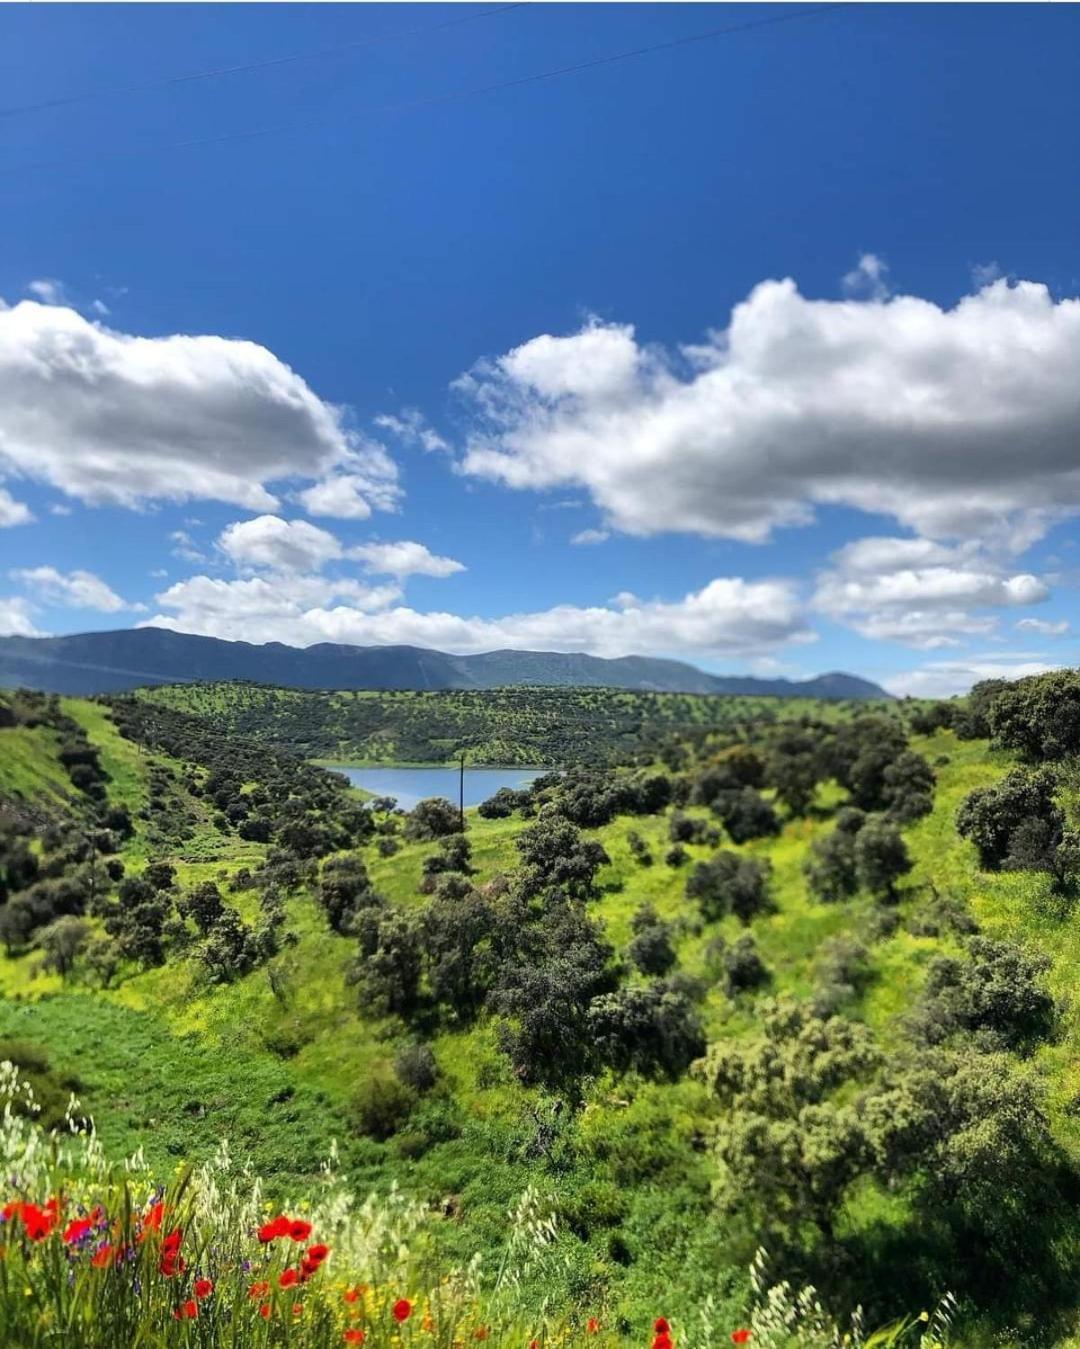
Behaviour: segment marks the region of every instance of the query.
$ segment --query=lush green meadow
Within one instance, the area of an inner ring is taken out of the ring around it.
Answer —
[[[330,929],[311,883],[304,882],[283,901],[287,939],[273,957],[231,982],[212,982],[195,954],[179,949],[156,968],[125,960],[105,987],[79,964],[65,973],[47,969],[35,947],[0,958],[0,1054],[21,1063],[54,1111],[73,1089],[112,1158],[141,1149],[149,1172],[167,1178],[180,1163],[208,1163],[226,1138],[233,1157],[259,1173],[274,1204],[298,1203],[318,1185],[322,1164],[332,1151],[352,1193],[387,1194],[396,1186],[435,1217],[446,1260],[499,1259],[514,1201],[532,1186],[555,1215],[558,1257],[528,1297],[600,1316],[606,1332],[643,1345],[657,1311],[711,1305],[716,1325],[741,1325],[751,1292],[746,1272],[762,1235],[752,1216],[719,1210],[710,1137],[723,1111],[703,1079],[600,1070],[587,1076],[575,1103],[556,1087],[523,1081],[500,1048],[498,1018],[410,1020],[363,1006],[350,979],[356,944]],[[583,830],[607,853],[587,909],[617,953],[628,948],[643,904],[669,926],[680,975],[697,982],[701,1023],[709,1045],[750,1043],[757,1034],[762,997],[810,999],[821,986],[821,956],[829,940],[856,933],[865,944],[863,965],[843,1011],[870,1028],[886,1051],[900,1045],[934,957],[963,951],[955,930],[930,934],[913,919],[939,894],[967,909],[985,933],[1047,955],[1049,988],[1064,1005],[1055,1035],[1033,1047],[1026,1064],[1045,1092],[1056,1145],[1080,1166],[1080,1021],[1068,999],[1080,973],[1080,940],[1070,907],[1042,872],[985,872],[954,826],[959,805],[972,789],[996,782],[1012,766],[1012,755],[941,730],[910,740],[937,773],[933,811],[903,828],[913,863],[882,925],[880,902],[862,891],[844,903],[821,903],[808,890],[803,867],[815,842],[830,834],[843,791],[822,782],[805,813],[784,818],[780,833],[739,844],[738,853],[770,863],[772,907],[744,925],[732,914],[705,923],[684,892],[690,869],[716,852],[713,842],[687,842],[681,867],[666,863],[673,807]],[[134,828],[119,853],[129,876],[138,876],[151,858],[172,863],[179,892],[216,881],[245,922],[257,920],[258,896],[231,883],[266,859],[267,845],[223,828],[183,759],[123,737],[107,704],[64,699],[61,708],[99,750],[109,798],[129,809]],[[867,1303],[872,1321],[931,1303],[953,1285],[919,1242],[906,1195],[869,1184],[851,1190],[836,1227],[839,1257],[816,1265],[813,1242],[785,1274],[828,1284],[835,1307]],[[1023,1289],[982,1285],[966,1269],[955,1341],[962,1344],[1069,1344],[1074,1304],[1058,1289],[1054,1306],[1035,1307]],[[79,811],[56,757],[56,731],[18,726],[0,730],[0,793],[14,810]],[[425,911],[424,866],[436,845],[397,834],[392,856],[367,843],[362,852],[375,890],[403,911]],[[474,886],[514,873],[527,817],[489,818],[467,813]],[[151,698],[213,716],[230,735],[248,729],[271,693],[242,686],[153,690]],[[767,975],[752,992],[727,994],[715,973],[719,938],[730,948],[749,930]],[[397,1057],[416,1038],[430,1044],[438,1068],[435,1087],[395,1101]],[[170,840],[160,813],[147,808],[166,781],[185,833]],[[1046,1235],[1058,1261],[1075,1269],[1075,1233],[1057,1228]],[[698,725],[719,700],[668,695]],[[761,708],[731,706],[727,728],[753,723]],[[710,825],[710,810],[689,803],[680,813]],[[390,1125],[381,1124],[372,1097],[391,1111]],[[276,703],[314,697],[281,690]],[[637,709],[642,695],[616,694]]]

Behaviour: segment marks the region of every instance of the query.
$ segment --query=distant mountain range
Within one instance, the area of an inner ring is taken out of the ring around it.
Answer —
[[[38,638],[0,637],[0,686],[21,686],[74,695],[115,692],[143,685],[197,681],[238,680],[314,689],[477,689],[516,685],[603,687],[653,691],[858,699],[889,697],[877,684],[846,673],[829,673],[802,681],[711,675],[683,662],[634,656],[606,659],[583,654],[502,650],[464,657],[410,646],[363,647],[324,643],[301,649],[274,642],[260,645],[181,633],[151,627]]]

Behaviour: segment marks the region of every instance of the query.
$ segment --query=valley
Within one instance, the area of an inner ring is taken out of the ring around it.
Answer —
[[[280,755],[275,734],[294,749],[297,721],[266,717],[260,745],[243,736],[262,706],[297,703],[294,691],[196,686],[107,701],[8,695],[0,748],[8,900],[0,909],[0,1050],[26,1071],[55,1120],[73,1089],[112,1158],[142,1147],[155,1174],[213,1158],[222,1141],[262,1176],[272,1201],[294,1203],[318,1183],[321,1162],[332,1152],[354,1192],[387,1195],[394,1186],[436,1216],[441,1260],[496,1257],[514,1201],[535,1187],[557,1220],[558,1267],[521,1292],[521,1306],[601,1311],[610,1333],[641,1335],[674,1286],[686,1308],[712,1305],[718,1323],[740,1324],[751,1294],[745,1271],[762,1243],[789,1277],[814,1279],[838,1310],[862,1302],[876,1322],[952,1291],[962,1299],[968,1330],[956,1343],[982,1345],[996,1324],[1033,1316],[1067,1325],[1072,1304],[1053,1271],[1067,1266],[1071,1223],[1053,1204],[1024,1242],[1031,1275],[1023,1288],[1002,1285],[999,1263],[1020,1253],[978,1201],[950,1212],[918,1162],[898,1162],[888,1182],[862,1160],[823,1210],[821,1192],[780,1191],[763,1205],[765,1174],[717,1184],[743,1145],[715,1074],[756,1049],[773,1009],[803,1008],[875,1046],[845,1091],[903,1092],[921,1110],[918,1043],[960,1082],[976,1055],[994,1068],[1001,1104],[1030,1092],[1046,1128],[1014,1138],[987,1099],[980,1108],[1023,1193],[1053,1171],[1063,1204],[1080,1148],[1077,1024],[1067,1002],[1080,960],[1067,888],[1037,859],[1014,869],[985,870],[955,824],[964,799],[1015,770],[1015,751],[990,746],[974,713],[961,738],[927,706],[866,711],[818,704],[779,721],[754,701],[722,703],[728,719],[656,728],[654,750],[637,741],[624,767],[574,765],[469,808],[463,838],[455,814],[374,810],[339,777]],[[997,1008],[979,1031],[915,1029],[943,1007],[929,993],[972,959],[996,961]],[[861,819],[881,820],[882,837],[850,877],[827,847]],[[983,1230],[983,1258],[972,1265],[949,1232]],[[1071,813],[1076,789],[1068,761],[1059,769],[1061,801]],[[22,863],[15,840],[31,833],[36,863]],[[1012,997],[1026,999],[1028,1021],[1012,1030]],[[833,867],[827,883],[806,869],[819,856]],[[845,822],[855,800],[877,814]],[[562,693],[571,724],[583,698]],[[412,744],[437,740],[422,723]]]

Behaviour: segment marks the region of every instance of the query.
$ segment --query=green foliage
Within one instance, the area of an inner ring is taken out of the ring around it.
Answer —
[[[463,826],[459,811],[446,799],[438,797],[421,800],[408,815],[405,826],[405,838],[414,841],[431,841],[460,832]]]
[[[1063,832],[1063,817],[1054,800],[1056,781],[1051,771],[1018,769],[1010,773],[996,785],[977,789],[967,796],[957,816],[957,831],[976,845],[982,865],[988,869],[1050,869]]]
[[[559,888],[572,898],[587,898],[592,895],[597,871],[610,860],[601,844],[582,835],[579,829],[564,819],[549,814],[520,834],[516,841],[522,867],[519,885],[523,896],[533,897],[550,888]]]
[[[714,922],[731,913],[747,924],[757,915],[768,911],[770,907],[769,881],[771,869],[767,860],[742,856],[732,850],[719,851],[709,860],[698,863],[687,878],[685,889],[687,898],[697,903],[706,921]]]
[[[986,714],[987,729],[998,745],[1016,750],[1030,762],[1058,761],[1080,755],[1080,674],[1075,670],[1062,670],[1019,680],[999,688],[989,702]]]
[[[894,896],[896,883],[911,870],[913,864],[902,836],[897,826],[889,820],[871,816],[855,836],[854,847],[854,861],[859,884],[878,898],[890,900]]]
[[[728,744],[743,726],[768,724],[810,714],[823,723],[849,715],[856,704],[808,699],[660,693],[600,688],[514,687],[479,690],[416,691],[402,690],[337,692],[275,688],[239,682],[161,686],[135,691],[138,700],[204,717],[233,739],[273,745],[305,758],[320,758],[345,763],[453,763],[464,748],[468,763],[522,766],[622,762],[634,757],[648,763],[678,754],[698,733],[704,744],[721,735]],[[671,744],[667,729],[678,738]]]

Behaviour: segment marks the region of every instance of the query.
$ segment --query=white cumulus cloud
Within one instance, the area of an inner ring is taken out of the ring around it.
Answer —
[[[91,321],[66,306],[25,301],[0,311],[0,468],[43,481],[86,503],[136,506],[155,499],[214,499],[258,510],[272,510],[277,502],[270,485],[290,479],[323,479],[337,465],[366,454],[361,440],[347,428],[342,411],[320,399],[298,374],[267,349],[253,342],[211,336],[134,337]]]
[[[414,541],[403,540],[394,542],[372,542],[349,548],[347,558],[362,562],[368,571],[400,577],[415,575],[442,578],[465,570],[464,565],[452,558],[433,554],[425,545]]]
[[[339,540],[330,532],[303,520],[288,521],[274,515],[262,515],[249,520],[228,525],[219,536],[218,547],[235,563],[243,568],[261,567],[278,571],[299,573],[320,570],[327,562],[342,557],[343,550]]]
[[[610,606],[561,605],[546,610],[491,618],[418,611],[402,606],[389,607],[398,594],[395,588],[380,588],[360,596],[358,584],[306,577],[222,581],[200,576],[174,585],[156,598],[163,611],[147,621],[149,625],[259,642],[277,640],[301,647],[326,640],[361,645],[406,643],[465,653],[512,647],[539,650],[582,651],[607,657],[646,652],[705,658],[751,658],[769,654],[785,644],[813,641],[793,585],[779,580],[749,581],[739,578],[720,578],[676,601],[644,601],[628,594]],[[341,597],[349,603],[333,605]]]
[[[815,609],[873,639],[897,641],[923,649],[960,645],[965,638],[991,635],[999,624],[995,615],[970,611],[1038,604],[1050,595],[1046,583],[1030,573],[1006,574],[975,545],[948,547],[926,539],[868,537],[849,544],[833,554],[831,567],[820,574],[813,602]]]
[[[111,613],[132,607],[99,577],[87,570],[74,570],[65,574],[50,566],[40,566],[35,568],[15,569],[10,573],[11,577],[30,589],[46,603]]]
[[[929,538],[997,537],[1025,547],[1055,521],[1080,511],[1080,299],[1055,300],[1043,284],[997,280],[948,309],[909,294],[880,299],[811,300],[790,280],[764,281],[733,312],[728,326],[698,344],[667,352],[643,344],[630,326],[592,321],[571,336],[541,335],[467,373],[455,385],[476,418],[463,461],[464,470],[520,489],[585,488],[613,528],[641,536],[676,531],[762,542],[779,526],[807,523],[819,504],[837,503],[890,516]]]

